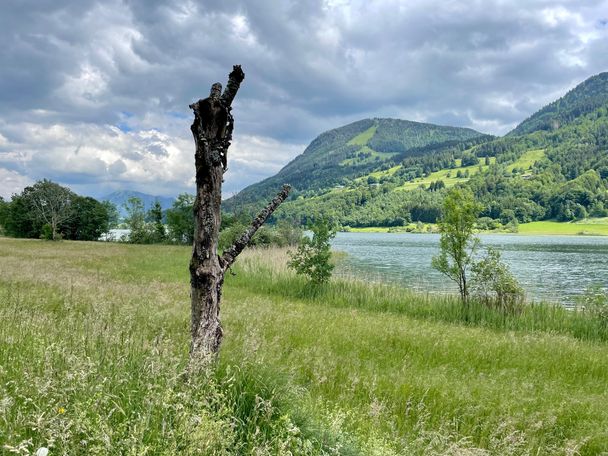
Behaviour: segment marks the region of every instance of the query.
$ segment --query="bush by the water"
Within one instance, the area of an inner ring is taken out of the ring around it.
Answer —
[[[499,251],[488,247],[485,257],[475,263],[472,269],[473,273],[472,286],[475,299],[487,306],[508,313],[516,313],[521,311],[524,304],[524,292],[522,288],[507,266],[501,260],[501,256]]]
[[[312,237],[302,237],[296,251],[290,253],[290,261],[286,264],[297,273],[307,276],[311,282],[318,285],[329,281],[334,266],[331,262],[331,247],[330,242],[336,233],[335,229],[328,220],[322,219],[318,219],[308,227],[312,233]]]
[[[578,303],[581,310],[599,321],[608,328],[608,292],[598,284],[587,289],[585,293],[580,298]]]

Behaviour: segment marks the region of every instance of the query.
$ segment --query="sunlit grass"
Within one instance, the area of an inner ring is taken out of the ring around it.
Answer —
[[[469,180],[469,177],[464,177],[464,173],[468,170],[470,177],[489,168],[489,165],[485,165],[484,158],[480,158],[479,165],[461,166],[461,160],[456,158],[456,168],[452,169],[445,169],[434,172],[425,177],[418,178],[403,184],[395,189],[397,191],[401,191],[414,190],[422,185],[427,186],[436,181],[442,180],[447,188],[451,187],[459,183],[463,183]],[[495,157],[490,157],[490,164],[495,163]],[[459,170],[463,175],[463,177],[456,177]]]
[[[57,243],[0,239],[0,430],[0,449],[21,448],[20,454],[32,454],[39,446],[51,446],[51,454],[290,454],[515,454],[599,454],[608,451],[608,348],[605,329],[585,315],[550,306],[533,306],[518,315],[504,315],[476,306],[465,316],[455,298],[415,294],[401,288],[337,279],[325,287],[314,288],[285,268],[286,250],[246,251],[238,260],[232,275],[227,276],[222,311],[225,333],[220,368],[210,377],[184,378],[189,339],[189,248],[66,242]]]
[[[516,168],[527,170],[531,169],[536,162],[541,160],[545,157],[545,153],[544,149],[533,149],[525,152],[513,163],[505,168],[510,172]]]
[[[604,217],[599,219],[586,219],[581,221],[573,222],[541,221],[527,223],[518,225],[518,233],[523,234],[552,235],[608,235],[608,223]]]
[[[348,141],[347,145],[358,145],[363,146],[367,145],[369,141],[374,135],[379,125],[375,124],[363,132],[359,134],[353,138],[349,141]]]

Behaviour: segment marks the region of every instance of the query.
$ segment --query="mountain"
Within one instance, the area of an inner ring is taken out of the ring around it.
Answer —
[[[507,135],[521,135],[535,132],[541,130],[550,131],[566,125],[578,118],[584,115],[592,112],[608,104],[608,72],[604,72],[589,78],[570,91],[564,96],[557,100],[549,104],[522,122],[512,131]]]
[[[226,202],[224,208],[234,212],[256,212],[273,196],[283,183],[290,183],[294,188],[291,196],[273,215],[274,219],[305,223],[319,217],[328,217],[343,226],[360,227],[376,226],[393,227],[419,222],[432,223],[439,217],[446,189],[456,185],[470,188],[483,207],[481,214],[482,226],[515,228],[518,223],[542,220],[568,221],[590,217],[608,217],[608,73],[601,73],[583,82],[564,96],[535,113],[504,137],[493,137],[470,130],[388,119],[367,119],[321,134],[305,151],[274,176],[247,188]]]
[[[128,215],[123,205],[128,201],[129,198],[136,197],[140,199],[144,204],[145,210],[149,210],[154,205],[156,201],[160,202],[163,211],[172,207],[175,198],[151,195],[140,192],[127,190],[113,192],[101,198],[100,201],[109,201],[114,204],[123,218]]]
[[[313,140],[303,153],[295,158],[274,176],[246,188],[237,195],[223,202],[225,210],[232,211],[269,199],[278,191],[283,183],[289,183],[293,186],[292,197],[334,187],[338,185],[347,185],[353,179],[377,170],[395,165],[407,157],[427,153],[429,148],[441,145],[486,141],[491,137],[471,129],[436,125],[396,119],[377,118],[361,120],[323,133]]]

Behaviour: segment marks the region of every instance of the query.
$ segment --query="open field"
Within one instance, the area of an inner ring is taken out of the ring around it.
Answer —
[[[530,235],[595,235],[599,236],[608,235],[608,218],[590,218],[579,221],[573,222],[541,221],[519,224],[517,234]],[[405,232],[407,227],[362,227],[364,228],[349,227],[349,231],[354,232],[376,232],[380,233],[397,232]],[[423,224],[423,232],[436,232],[438,229],[436,224]],[[419,232],[415,223],[410,225],[412,232]]]
[[[482,158],[478,165],[465,166],[461,166],[461,159],[456,159],[456,168],[452,169],[445,169],[431,173],[428,176],[419,178],[409,182],[406,182],[402,185],[396,188],[397,191],[410,190],[416,189],[422,185],[427,186],[436,181],[442,180],[447,188],[468,181],[469,177],[457,177],[458,172],[464,173],[468,171],[470,176],[474,175],[489,168],[489,165],[485,165]],[[495,158],[491,157],[490,162],[491,164],[495,162]]]
[[[183,377],[188,355],[189,320],[189,248],[179,247],[0,239],[0,341],[0,449],[31,455],[39,446],[50,446],[52,454],[260,454],[353,454],[374,455],[429,454],[596,455],[608,450],[608,328],[583,314],[544,306],[529,307],[520,315],[504,315],[474,306],[465,317],[454,298],[414,295],[403,289],[339,280],[322,289],[311,289],[304,281],[285,270],[285,251],[246,252],[237,262],[234,276],[227,276],[223,306],[225,341],[218,371],[211,376]]]
[[[586,219],[581,221],[575,222],[538,221],[519,225],[518,230],[519,234],[562,235],[608,235],[608,219],[604,218]]]
[[[545,152],[544,149],[532,149],[525,152],[513,163],[507,167],[507,171],[511,172],[516,168],[522,169],[525,171],[531,169],[535,162],[542,160],[545,156]]]

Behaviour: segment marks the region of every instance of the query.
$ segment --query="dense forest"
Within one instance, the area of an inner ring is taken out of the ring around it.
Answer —
[[[321,216],[331,218],[342,226],[360,227],[375,226],[399,226],[412,222],[436,222],[446,188],[456,185],[469,187],[483,206],[482,219],[495,226],[542,220],[567,221],[608,215],[608,73],[602,73],[589,79],[527,119],[506,136],[498,138],[468,130],[386,119],[366,119],[320,135],[308,148],[275,176],[247,188],[226,202],[225,207],[235,213],[254,212],[264,198],[283,182],[290,182],[294,187],[294,196],[275,213],[275,218],[304,223]]]

